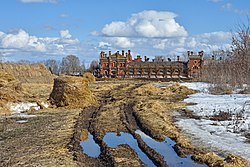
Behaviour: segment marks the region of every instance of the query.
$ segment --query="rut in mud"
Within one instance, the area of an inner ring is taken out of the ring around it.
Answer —
[[[136,129],[142,131],[150,136],[158,136],[148,127],[142,126],[143,122],[139,121],[134,110],[134,106],[136,102],[133,96],[133,93],[135,89],[143,85],[144,84],[125,84],[123,83],[110,90],[99,92],[99,104],[95,106],[86,109],[81,112],[78,122],[76,124],[74,136],[70,145],[70,148],[79,164],[82,166],[114,166],[168,166],[163,156],[147,145],[138,133],[136,133]],[[100,146],[100,154],[97,158],[91,157],[83,153],[84,149],[80,147],[81,139],[81,135],[83,130],[86,130],[92,134],[95,142]],[[111,147],[108,142],[104,142],[105,135],[109,134],[113,136],[109,133],[115,133],[117,137],[112,138],[108,140],[120,140],[123,136],[127,136],[125,143],[121,143],[116,147]],[[141,152],[136,152],[135,150],[139,150]],[[136,148],[132,147],[136,144]]]

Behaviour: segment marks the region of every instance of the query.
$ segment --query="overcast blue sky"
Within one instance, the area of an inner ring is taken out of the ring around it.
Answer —
[[[213,50],[224,49],[230,48],[231,32],[235,30],[235,26],[240,23],[246,22],[247,17],[250,13],[250,1],[244,0],[136,0],[128,0],[124,1],[118,0],[1,0],[0,29],[0,56],[1,60],[6,60],[16,61],[22,59],[27,59],[33,61],[52,59],[61,60],[61,58],[69,54],[77,55],[81,60],[85,60],[86,63],[99,58],[99,52],[111,50],[113,51],[131,49],[134,56],[138,54],[153,57],[157,55],[181,55],[188,50],[198,51],[203,50],[208,53]]]

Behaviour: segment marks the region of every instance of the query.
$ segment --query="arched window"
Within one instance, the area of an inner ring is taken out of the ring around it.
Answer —
[[[197,66],[195,66],[192,68],[198,70],[200,68]]]

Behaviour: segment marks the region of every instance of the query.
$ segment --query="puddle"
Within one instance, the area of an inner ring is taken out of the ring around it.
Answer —
[[[164,157],[164,159],[168,165],[168,166],[173,167],[204,167],[204,165],[196,164],[191,158],[191,156],[187,156],[187,158],[183,158],[179,157],[175,151],[174,151],[173,147],[175,144],[175,142],[169,138],[166,138],[166,140],[162,142],[159,142],[153,139],[149,136],[147,135],[143,132],[139,130],[136,130],[136,133],[140,135],[143,140],[146,144]]]
[[[153,163],[147,156],[139,147],[136,139],[134,139],[132,135],[128,133],[121,132],[120,134],[122,135],[118,136],[117,137],[117,133],[109,132],[107,132],[103,139],[106,144],[110,147],[115,148],[119,145],[122,144],[127,144],[133,149],[135,150],[141,160],[142,161],[147,165],[151,167],[152,166],[156,166]]]
[[[82,141],[80,144],[80,145],[83,149],[83,152],[88,155],[88,156],[93,157],[95,158],[99,156],[101,152],[100,149],[99,145],[95,143],[94,138],[93,140],[93,135],[91,135],[88,131],[88,138],[87,136],[86,140]]]

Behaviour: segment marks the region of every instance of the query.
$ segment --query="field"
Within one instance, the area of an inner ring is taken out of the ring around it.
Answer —
[[[157,82],[125,80],[113,80],[111,81],[98,81],[90,84],[90,90],[96,98],[96,104],[84,108],[56,107],[52,108],[52,106],[38,110],[29,110],[2,116],[0,138],[1,166],[112,166],[173,166],[177,164],[181,166],[202,166],[197,162],[211,166],[215,164],[223,166],[236,166],[240,164],[246,164],[249,163],[239,156],[224,154],[222,158],[212,153],[213,149],[209,150],[197,145],[189,135],[188,133],[183,132],[181,127],[176,125],[176,113],[181,113],[187,107],[187,103],[182,101],[190,94],[198,92],[174,82]],[[40,101],[46,103],[53,86],[50,84],[39,85],[33,84],[31,85],[24,85],[24,90],[30,95],[25,98],[31,103],[34,96],[33,102]],[[90,147],[97,146],[97,154],[92,155],[84,146],[84,142],[91,142]],[[162,147],[167,149],[161,153],[158,149]],[[165,157],[166,152],[171,155]],[[195,163],[192,159],[196,159]]]

